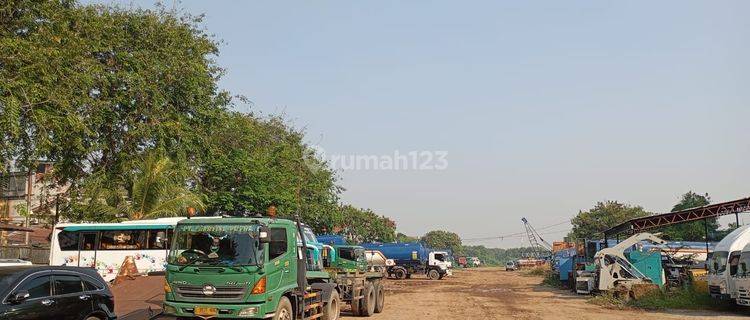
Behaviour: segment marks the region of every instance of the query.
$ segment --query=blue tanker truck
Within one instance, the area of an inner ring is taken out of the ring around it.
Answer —
[[[450,257],[449,253],[445,251],[435,251],[425,246],[421,243],[364,243],[360,245],[369,250],[376,250],[382,252],[385,257],[394,261],[394,265],[387,267],[388,276],[398,279],[403,279],[410,278],[412,274],[425,274],[430,280],[439,280],[446,276],[452,275]]]

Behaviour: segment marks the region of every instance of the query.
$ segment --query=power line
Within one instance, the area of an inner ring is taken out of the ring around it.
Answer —
[[[507,238],[511,238],[527,236],[525,232],[520,232],[516,233],[489,237],[471,238],[462,239],[462,241],[473,241],[494,240],[496,239],[501,241]],[[561,222],[536,229],[539,230],[545,230],[557,226],[565,224],[570,223],[570,220],[566,220]],[[566,230],[555,231],[554,233],[562,232],[563,231],[568,231]],[[539,233],[542,234],[551,234],[549,233]]]

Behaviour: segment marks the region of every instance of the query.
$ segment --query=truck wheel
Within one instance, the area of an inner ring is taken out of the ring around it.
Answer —
[[[294,316],[291,302],[289,300],[287,297],[282,296],[279,302],[277,309],[273,318],[275,320],[290,320],[294,319]]]
[[[340,298],[339,294],[337,290],[332,290],[329,298],[323,310],[323,315],[322,320],[338,320],[340,315]]]
[[[406,271],[402,269],[396,269],[394,272],[395,278],[399,280],[405,279],[407,276]]]
[[[376,294],[375,289],[373,285],[368,282],[365,286],[364,297],[361,301],[360,308],[361,306],[361,312],[360,316],[369,317],[373,315],[374,313],[376,302]]]
[[[375,284],[376,300],[374,312],[377,313],[381,313],[384,309],[385,290],[384,289],[382,284],[380,281],[376,281]]]
[[[360,316],[361,314],[361,301],[364,299],[352,299],[351,304],[351,311],[353,316]],[[353,290],[352,296],[357,296],[362,294],[360,290]]]
[[[440,274],[437,270],[433,269],[428,272],[428,278],[431,280],[439,280],[440,278]]]

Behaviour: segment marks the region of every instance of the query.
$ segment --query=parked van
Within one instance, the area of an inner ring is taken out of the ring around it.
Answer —
[[[713,253],[707,262],[709,270],[708,277],[709,294],[714,298],[721,299],[737,299],[737,289],[732,277],[737,274],[742,249],[750,242],[750,226],[742,226],[729,234],[720,241],[716,246]]]

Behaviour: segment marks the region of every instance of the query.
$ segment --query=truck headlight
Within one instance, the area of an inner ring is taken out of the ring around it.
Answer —
[[[238,316],[245,317],[253,316],[259,313],[259,308],[257,307],[249,307],[247,308],[241,309],[238,314]]]
[[[163,306],[164,313],[167,314],[172,314],[176,315],[177,314],[177,310],[175,307],[165,304]]]

